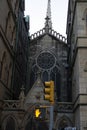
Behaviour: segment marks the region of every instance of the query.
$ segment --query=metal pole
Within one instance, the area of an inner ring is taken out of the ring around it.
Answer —
[[[49,126],[49,130],[52,130],[53,126],[53,108],[54,108],[52,104],[50,107],[50,119]]]

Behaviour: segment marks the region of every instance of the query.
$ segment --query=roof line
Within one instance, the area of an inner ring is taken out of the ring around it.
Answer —
[[[64,35],[63,37],[60,33],[58,33],[52,29],[48,29],[48,33],[46,32],[46,28],[44,28],[40,30],[30,36],[30,39],[33,40],[37,38],[46,34],[48,34],[55,37],[57,39],[65,43],[67,43],[67,39]]]

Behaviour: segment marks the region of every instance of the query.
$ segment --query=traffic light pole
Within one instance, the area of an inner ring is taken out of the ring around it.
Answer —
[[[49,124],[50,122],[49,126],[49,130],[52,130],[53,128],[53,110],[54,108],[52,104],[50,107],[50,120]]]
[[[44,95],[45,100],[49,100],[51,104],[50,109],[50,115],[49,126],[49,130],[52,130],[53,128],[53,110],[54,106],[53,108],[54,104],[54,81],[50,80],[52,81],[45,82],[45,97]]]

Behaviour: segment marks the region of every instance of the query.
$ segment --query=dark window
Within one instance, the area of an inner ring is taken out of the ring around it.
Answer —
[[[52,77],[50,79],[54,81],[55,85],[55,90],[57,97],[57,99],[55,100],[60,101],[61,97],[61,77],[60,72],[59,72],[57,67],[54,67],[54,68],[51,73],[50,77]]]
[[[46,71],[44,71],[42,76],[43,82],[48,81],[48,72]]]
[[[14,119],[10,117],[7,121],[6,128],[5,130],[15,130],[15,123]]]

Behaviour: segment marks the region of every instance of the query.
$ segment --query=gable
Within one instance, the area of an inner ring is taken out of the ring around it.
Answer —
[[[28,93],[25,99],[25,109],[27,109],[30,104],[34,104],[45,105],[45,104],[49,105],[49,101],[45,100],[44,99],[44,85],[40,78],[40,76],[38,76],[37,80],[36,80],[31,89]]]
[[[45,28],[44,28],[39,31],[35,33],[30,36],[31,41],[37,39],[38,39],[44,36],[44,35],[48,35],[59,41],[64,43],[65,45],[67,43],[67,39],[59,33],[58,33],[52,29],[48,29],[48,30],[47,32]]]

